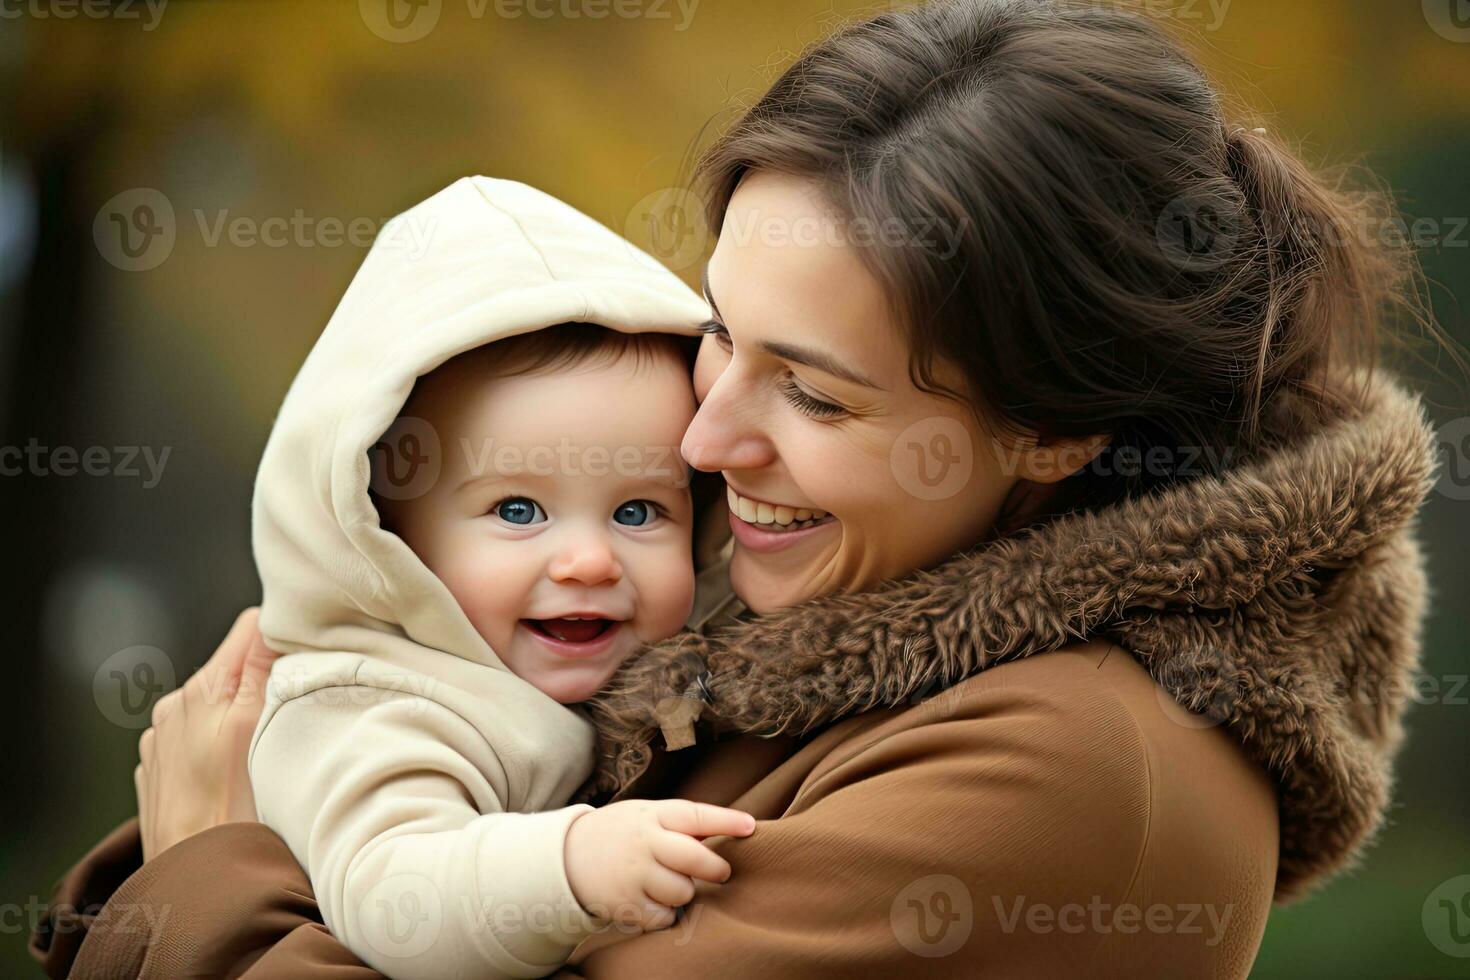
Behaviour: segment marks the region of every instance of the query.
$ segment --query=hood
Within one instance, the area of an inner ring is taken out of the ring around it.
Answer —
[[[513,181],[471,176],[460,180],[386,224],[286,395],[264,451],[253,498],[253,545],[263,589],[260,627],[271,648],[288,653],[317,650],[375,653],[411,659],[410,646],[448,653],[475,665],[504,668],[441,583],[398,537],[382,529],[369,492],[370,448],[395,421],[417,378],[464,350],[566,321],[592,322],[626,332],[655,331],[693,335],[710,312],[702,299],[659,263],[596,221],[541,191]],[[405,472],[410,481],[433,480],[435,473],[429,472]],[[411,435],[434,440],[427,426]]]
[[[695,740],[694,720],[708,733],[804,734],[865,709],[906,705],[988,667],[1088,639],[1109,639],[1134,655],[1177,702],[1224,724],[1276,781],[1281,816],[1277,900],[1286,902],[1350,864],[1380,824],[1387,803],[1410,677],[1417,668],[1426,582],[1414,532],[1415,516],[1432,483],[1436,443],[1417,399],[1382,374],[1336,379],[1343,406],[1293,439],[1311,413],[1299,395],[1275,398],[1258,449],[1217,477],[1201,478],[1090,513],[1074,514],[985,545],[871,592],[831,596],[658,644],[625,665],[589,708],[599,732],[598,792],[616,791],[646,767],[660,727],[671,749]]]

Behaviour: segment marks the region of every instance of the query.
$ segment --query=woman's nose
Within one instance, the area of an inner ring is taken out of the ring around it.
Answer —
[[[711,385],[687,429],[681,444],[681,455],[695,469],[711,472],[723,470],[754,469],[768,465],[776,459],[774,445],[762,428],[759,419],[752,410],[750,392],[742,392],[729,367]]]
[[[561,549],[550,564],[547,574],[555,581],[592,586],[617,583],[621,578],[624,571],[606,535],[579,535]]]

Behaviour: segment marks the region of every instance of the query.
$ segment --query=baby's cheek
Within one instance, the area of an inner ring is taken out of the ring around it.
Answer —
[[[645,613],[651,634],[647,641],[652,642],[677,634],[683,628],[692,610],[695,596],[695,577],[691,553],[685,551],[676,558],[671,558],[660,567],[657,579],[645,593]]]
[[[516,606],[517,598],[506,581],[495,582],[485,569],[483,563],[461,563],[456,567],[445,570],[440,576],[462,610],[484,639],[499,653],[503,653],[519,616]]]

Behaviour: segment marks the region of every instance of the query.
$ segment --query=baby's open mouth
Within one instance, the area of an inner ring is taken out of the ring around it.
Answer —
[[[599,638],[615,625],[616,621],[603,618],[558,618],[554,619],[523,619],[529,628],[560,641],[568,643],[589,643]]]

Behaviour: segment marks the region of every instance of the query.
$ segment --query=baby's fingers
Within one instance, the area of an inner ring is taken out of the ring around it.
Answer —
[[[673,907],[683,906],[693,899],[696,887],[689,877],[674,872],[664,867],[655,867],[647,873],[644,880],[644,893],[647,898],[660,906]]]
[[[682,875],[721,884],[732,875],[729,862],[696,839],[683,834],[671,832],[658,835],[654,840],[651,848],[654,858],[665,868]]]
[[[753,832],[755,821],[750,814],[729,808],[683,800],[663,801],[658,813],[659,823],[665,829],[699,838],[721,835],[744,837]]]

